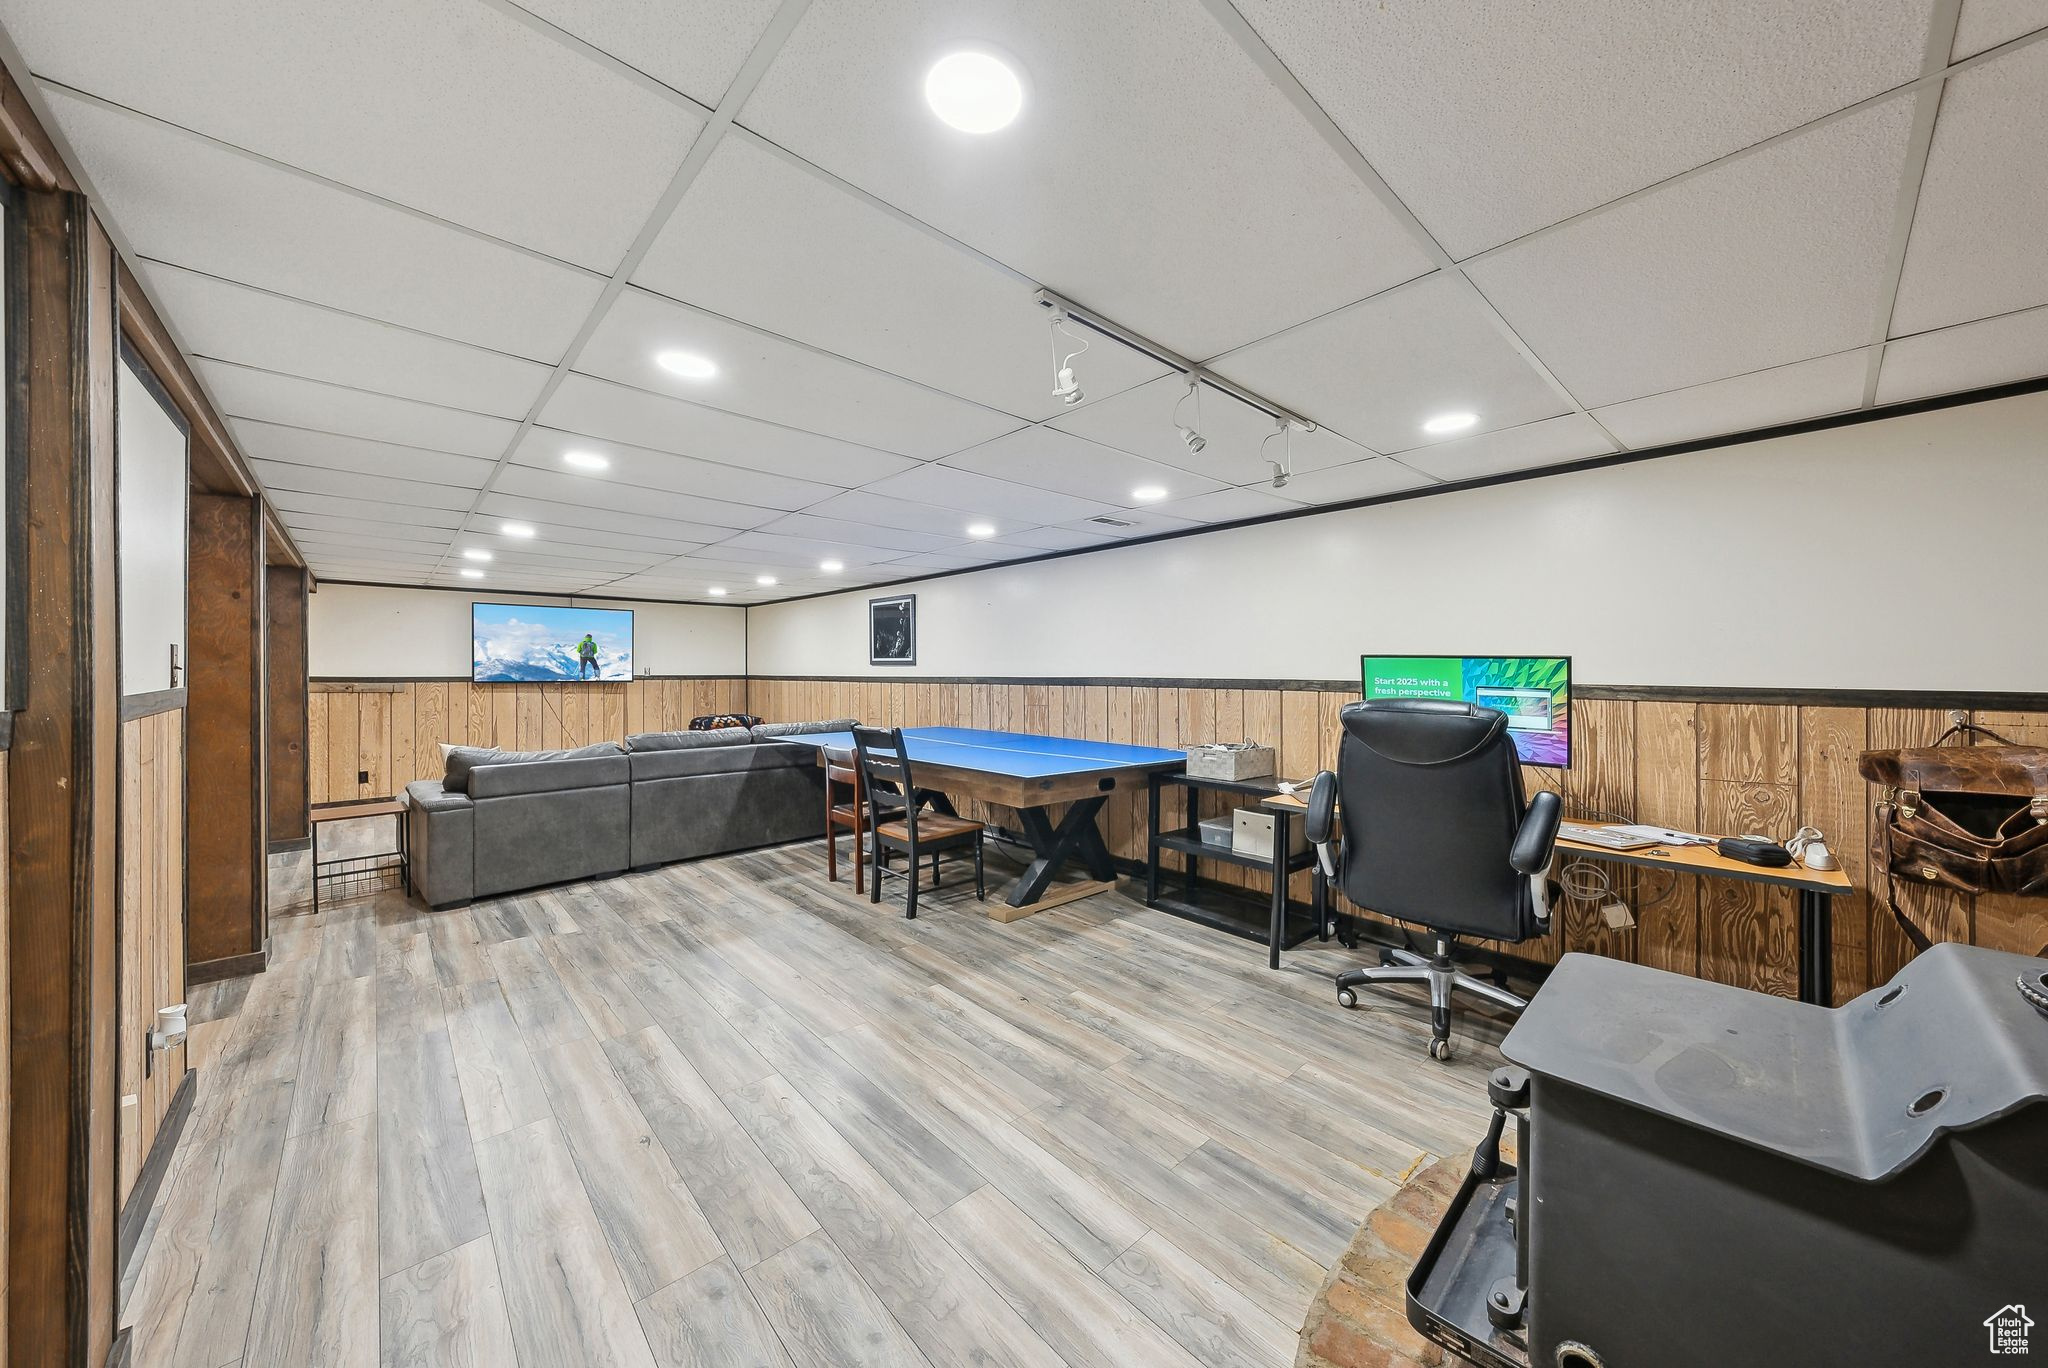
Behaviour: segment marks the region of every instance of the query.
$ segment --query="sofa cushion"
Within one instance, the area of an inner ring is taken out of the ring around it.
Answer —
[[[471,771],[482,766],[591,758],[623,755],[623,749],[616,742],[603,742],[579,748],[562,750],[508,751],[492,748],[456,747],[448,753],[442,787],[449,792],[469,792]]]
[[[695,749],[705,747],[749,744],[752,738],[746,728],[734,727],[695,731],[671,731],[635,734],[626,738],[626,748],[633,752]]]
[[[406,785],[405,794],[410,805],[428,812],[448,811],[466,809],[472,805],[467,793],[446,791],[443,783],[429,779],[410,782]]]
[[[817,755],[813,748],[789,744],[747,744],[747,745],[647,751],[635,751],[630,757],[633,782],[704,775],[817,766]]]
[[[849,731],[858,723],[855,719],[848,718],[826,721],[765,723],[750,728],[754,740],[765,741],[780,737]]]
[[[478,766],[469,776],[470,796],[477,800],[628,784],[630,777],[629,758],[615,747],[610,753]]]

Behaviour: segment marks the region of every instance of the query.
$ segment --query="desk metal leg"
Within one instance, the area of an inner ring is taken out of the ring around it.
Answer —
[[[1269,950],[1269,968],[1278,970],[1285,932],[1288,874],[1287,864],[1290,847],[1289,815],[1283,812],[1275,812],[1273,826],[1273,851],[1270,866],[1271,890],[1268,944]]]
[[[1160,831],[1162,782],[1157,774],[1150,776],[1148,784],[1148,809],[1146,906],[1156,906],[1158,900],[1161,859],[1161,852],[1158,841]]]
[[[312,914],[317,917],[319,910],[320,882],[320,859],[318,849],[318,833],[321,826],[318,822],[310,823],[309,840],[310,868],[312,883]]]
[[[1798,896],[1799,970],[1799,1001],[1832,1007],[1833,987],[1832,952],[1832,895],[1815,890],[1801,889]]]

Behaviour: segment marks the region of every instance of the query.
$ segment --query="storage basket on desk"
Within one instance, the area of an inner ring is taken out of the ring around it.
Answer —
[[[1276,771],[1276,752],[1270,747],[1247,744],[1205,744],[1186,747],[1186,773],[1193,777],[1221,780],[1240,780],[1273,776]]]

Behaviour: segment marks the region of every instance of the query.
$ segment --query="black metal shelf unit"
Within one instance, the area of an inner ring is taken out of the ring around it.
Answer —
[[[1315,867],[1314,851],[1289,854],[1292,815],[1274,811],[1273,853],[1269,856],[1249,855],[1201,840],[1196,827],[1161,830],[1161,795],[1167,786],[1227,793],[1262,801],[1280,792],[1272,778],[1227,780],[1171,772],[1151,775],[1148,793],[1148,844],[1146,906],[1267,945],[1269,966],[1278,969],[1280,953],[1313,938],[1328,939],[1327,897],[1323,879],[1315,879],[1313,901],[1306,910],[1290,902],[1286,893],[1290,874]],[[1205,885],[1198,872],[1201,861],[1213,861],[1267,871],[1272,884],[1269,897],[1263,900],[1249,894]],[[1161,896],[1161,883],[1167,874],[1160,859],[1163,851],[1177,852],[1186,857],[1179,898]]]

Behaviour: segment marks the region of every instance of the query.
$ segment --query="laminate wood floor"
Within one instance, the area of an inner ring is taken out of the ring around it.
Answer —
[[[432,912],[388,890],[274,918],[274,962],[264,975],[193,991],[197,1105],[165,1185],[123,1309],[140,1368],[469,1365],[473,1368],[847,1368],[851,1365],[1286,1368],[1312,1296],[1362,1218],[1422,1162],[1477,1140],[1501,1023],[1461,1009],[1457,1061],[1430,1062],[1421,999],[1372,994],[1357,1012],[1337,1008],[1329,979],[1355,956],[1308,946],[1269,972],[1262,949],[1106,894],[1002,926],[956,886],[922,903],[917,922],[824,882],[822,845],[812,842]],[[305,855],[273,862],[279,908],[304,902]]]

